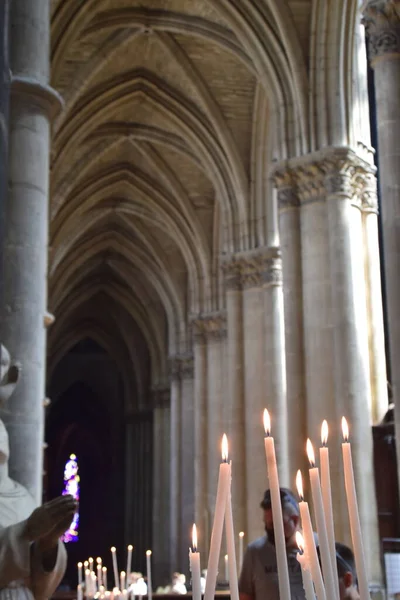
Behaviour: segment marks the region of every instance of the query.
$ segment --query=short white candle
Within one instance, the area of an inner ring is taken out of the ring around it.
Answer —
[[[321,440],[322,446],[319,451],[320,455],[321,488],[323,501],[324,510],[328,540],[332,566],[332,570],[335,583],[335,591],[338,600],[340,596],[339,591],[339,581],[337,568],[336,551],[332,502],[331,487],[330,474],[329,451],[327,446],[329,429],[328,431],[328,421],[324,420],[321,427]]]
[[[82,566],[83,568],[82,562],[78,562],[77,566],[78,568],[78,585],[82,586],[83,581]]]
[[[91,556],[88,560],[89,566],[90,571],[93,571],[93,568],[94,560]]]
[[[244,532],[240,532],[239,535],[239,570],[243,569],[242,568],[243,563],[244,545]]]
[[[365,562],[363,545],[356,492],[352,460],[351,445],[348,441],[349,435],[349,430],[347,421],[343,416],[342,421],[342,429],[344,442],[342,444],[345,485],[347,500],[352,541],[354,552],[360,597],[360,600],[370,600],[369,586]]]
[[[132,545],[128,545],[127,550],[127,567],[126,571],[128,584],[129,586],[131,571],[132,559],[133,547]]]
[[[229,489],[226,504],[225,521],[227,556],[225,563],[225,579],[229,582],[230,596],[230,600],[239,600],[238,580],[237,575],[236,555],[235,540],[233,520],[231,496],[231,477],[230,479]]]
[[[120,577],[120,587],[121,591],[126,589],[126,572],[122,571],[121,570]]]
[[[192,586],[192,600],[201,600],[201,573],[200,558],[200,554],[197,549],[197,531],[196,526],[194,523],[192,533],[192,547],[189,551],[189,556],[191,576]]]
[[[332,563],[326,525],[321,488],[320,482],[319,471],[315,464],[315,454],[310,438],[307,441],[307,453],[310,464],[309,472],[314,511],[317,527],[318,540],[323,572],[323,577],[325,585],[325,589],[327,600],[338,600],[336,593],[337,586],[334,579],[332,567]]]
[[[146,557],[147,577],[147,595],[149,600],[152,600],[152,586],[151,565],[151,557],[152,553],[151,550],[147,550],[146,553]]]
[[[290,584],[287,561],[286,546],[284,531],[281,499],[278,472],[275,453],[274,439],[270,435],[271,428],[270,417],[268,412],[265,408],[264,413],[264,427],[266,435],[265,440],[265,450],[270,490],[276,553],[278,572],[279,594],[280,600],[291,600]]]
[[[225,581],[228,582],[229,582],[228,564],[228,557],[227,553],[224,557],[224,571]]]
[[[229,491],[231,472],[230,464],[228,462],[228,444],[226,435],[224,434],[222,442],[222,462],[220,466],[217,491],[216,502],[208,562],[206,583],[204,596],[204,600],[214,600],[218,570],[218,565],[220,553],[223,527],[226,508],[226,502]]]
[[[85,569],[85,594],[86,596],[90,596],[90,591],[91,587],[90,580],[90,571],[89,569]]]
[[[119,577],[117,560],[116,553],[116,549],[113,545],[113,547],[111,547],[112,560],[114,577],[114,588],[120,589]]]
[[[306,600],[315,600],[315,595],[313,583],[311,574],[310,565],[307,556],[305,552],[305,546],[303,537],[298,530],[296,533],[296,542],[299,548],[299,552],[297,555],[297,559],[301,566],[302,577],[304,592],[305,592]]]
[[[104,565],[102,568],[102,583],[106,591],[108,590],[107,579],[107,569]]]
[[[326,600],[326,594],[319,561],[316,549],[314,536],[309,509],[308,504],[304,499],[302,477],[300,470],[298,470],[296,478],[296,485],[298,493],[300,499],[299,506],[303,531],[305,548],[307,548],[307,560],[309,563],[312,577],[315,587],[316,593],[318,600]]]

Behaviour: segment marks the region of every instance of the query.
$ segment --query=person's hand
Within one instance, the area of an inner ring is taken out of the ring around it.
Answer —
[[[48,541],[53,540],[57,540],[68,527],[72,521],[75,512],[77,508],[77,504],[72,496],[66,495],[55,499],[34,510],[30,517],[27,519],[25,531],[25,535],[30,542],[48,539]]]

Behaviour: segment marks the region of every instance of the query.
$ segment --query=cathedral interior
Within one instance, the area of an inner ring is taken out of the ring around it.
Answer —
[[[340,419],[344,414],[350,422],[355,476],[371,587],[386,586],[382,557],[389,539],[400,547],[400,519],[395,435],[400,442],[400,419],[388,406],[400,402],[400,270],[400,149],[400,1],[388,0],[3,0],[0,10],[1,62],[1,341],[22,367],[20,383],[1,415],[11,438],[10,472],[39,502],[62,493],[64,465],[72,452],[78,457],[81,480],[79,543],[68,545],[70,581],[75,585],[75,562],[134,544],[136,569],[144,570],[146,548],[153,550],[155,581],[164,582],[175,569],[186,573],[191,524],[197,522],[201,552],[209,548],[223,433],[228,434],[232,464],[232,498],[235,529],[245,533],[247,543],[263,532],[258,506],[267,485],[262,409],[270,409],[281,483],[293,489],[297,469],[307,469],[306,437],[319,444],[321,420],[328,420],[335,527],[338,540],[350,542],[340,449]]]

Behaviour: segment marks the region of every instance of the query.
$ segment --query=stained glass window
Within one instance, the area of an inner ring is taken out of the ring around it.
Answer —
[[[80,481],[78,464],[76,454],[71,454],[65,466],[64,473],[64,486],[63,495],[72,495],[79,503],[80,491]],[[66,543],[78,541],[79,537],[79,509],[75,514],[72,522],[68,530],[64,534],[61,539]]]

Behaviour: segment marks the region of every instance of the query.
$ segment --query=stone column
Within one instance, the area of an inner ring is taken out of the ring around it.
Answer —
[[[199,550],[203,556],[208,556],[209,537],[205,535],[208,527],[207,508],[207,447],[205,443],[207,436],[207,341],[205,333],[202,326],[202,320],[193,322],[194,336],[194,475],[195,479],[194,483],[195,497],[195,520],[199,533],[198,544]]]
[[[205,315],[203,319],[203,325],[207,338],[207,435],[204,442],[207,446],[207,504],[208,516],[206,537],[210,539],[214,514],[219,467],[221,459],[221,442],[223,433],[222,410],[226,395],[226,378],[223,370],[224,360],[223,356],[226,333],[226,314],[218,313]],[[222,568],[223,562],[219,573],[223,573]],[[223,541],[222,552],[225,546]]]
[[[4,417],[10,436],[11,458],[10,475],[27,487],[37,502],[41,502],[42,490],[43,401],[45,380],[46,336],[43,320],[47,305],[47,288],[48,192],[50,136],[50,117],[60,105],[60,98],[49,86],[49,55],[50,17],[48,0],[13,0],[10,13],[11,35],[10,59],[12,72],[9,147],[9,189],[5,216],[7,224],[3,242],[4,262],[4,290],[1,338],[14,358],[23,364],[22,376],[10,406]]]
[[[380,185],[386,295],[388,318],[390,324],[389,341],[393,398],[396,406],[395,413],[397,458],[399,477],[400,477],[400,374],[398,366],[400,362],[400,286],[398,266],[400,261],[400,249],[398,241],[400,236],[400,207],[399,200],[400,178],[400,149],[399,145],[400,127],[400,113],[397,100],[400,96],[400,7],[398,0],[371,0],[364,5],[364,21],[368,37],[370,62],[374,70],[378,136],[379,181]]]
[[[280,249],[276,248],[269,248],[265,254],[262,276],[264,295],[264,321],[265,327],[264,336],[265,358],[265,403],[272,413],[273,420],[272,424],[279,470],[280,486],[292,487],[294,479],[289,476],[288,428],[288,420],[292,423],[297,414],[288,413],[287,406],[286,383],[287,379],[285,353],[284,305],[282,283],[282,265]],[[293,435],[292,429],[289,436]]]
[[[189,578],[188,551],[188,544],[190,544],[192,530],[195,514],[195,482],[194,475],[195,453],[194,435],[195,431],[194,421],[195,417],[194,396],[194,362],[192,356],[184,356],[181,360],[181,437],[180,451],[181,469],[180,475],[181,479],[180,487],[181,489],[180,506],[180,528],[179,551],[179,571],[185,573]]]
[[[153,393],[153,446],[153,512],[152,543],[154,562],[154,581],[162,583],[170,577],[169,550],[169,500],[168,496],[169,488],[169,469],[170,461],[168,448],[170,433],[168,414],[170,410],[170,389],[155,389]]]
[[[171,362],[170,418],[170,521],[170,549],[169,553],[171,573],[180,568],[179,561],[179,547],[181,536],[180,520],[181,492],[181,466],[180,459],[182,450],[181,445],[181,406],[182,398],[181,394],[180,363],[179,358],[174,358]]]
[[[374,175],[374,169],[346,149],[332,151],[324,164],[329,234],[330,263],[333,316],[335,383],[336,406],[350,420],[352,448],[359,508],[370,578],[377,580],[381,579],[380,556],[373,464],[371,379],[370,374],[366,282],[364,265],[366,256],[361,208],[360,185],[364,187],[364,179]]]
[[[232,508],[237,536],[240,531],[248,532],[246,509],[246,446],[244,427],[245,418],[244,377],[244,341],[243,318],[243,294],[241,288],[240,275],[234,265],[231,269],[229,262],[224,267],[226,287],[227,329],[227,376],[228,396],[226,400],[228,407],[227,432],[230,440],[232,461],[234,465],[235,475],[232,481]],[[239,551],[237,545],[237,557]]]
[[[280,247],[282,258],[282,268],[284,307],[285,348],[286,364],[286,395],[287,411],[290,421],[290,435],[288,439],[288,455],[290,488],[294,487],[295,476],[298,469],[303,469],[306,464],[304,445],[307,424],[306,413],[305,374],[304,347],[303,314],[302,277],[301,244],[300,203],[294,179],[290,169],[274,172],[274,179],[277,189],[279,213],[279,225]]]
[[[9,60],[9,0],[3,0],[0,7],[0,240],[3,239],[4,231],[4,210],[6,201],[7,187],[8,141],[8,124],[9,102],[10,75]],[[3,286],[3,250],[1,247],[0,258],[0,303],[2,298]],[[1,357],[1,347],[0,349],[0,359]]]

